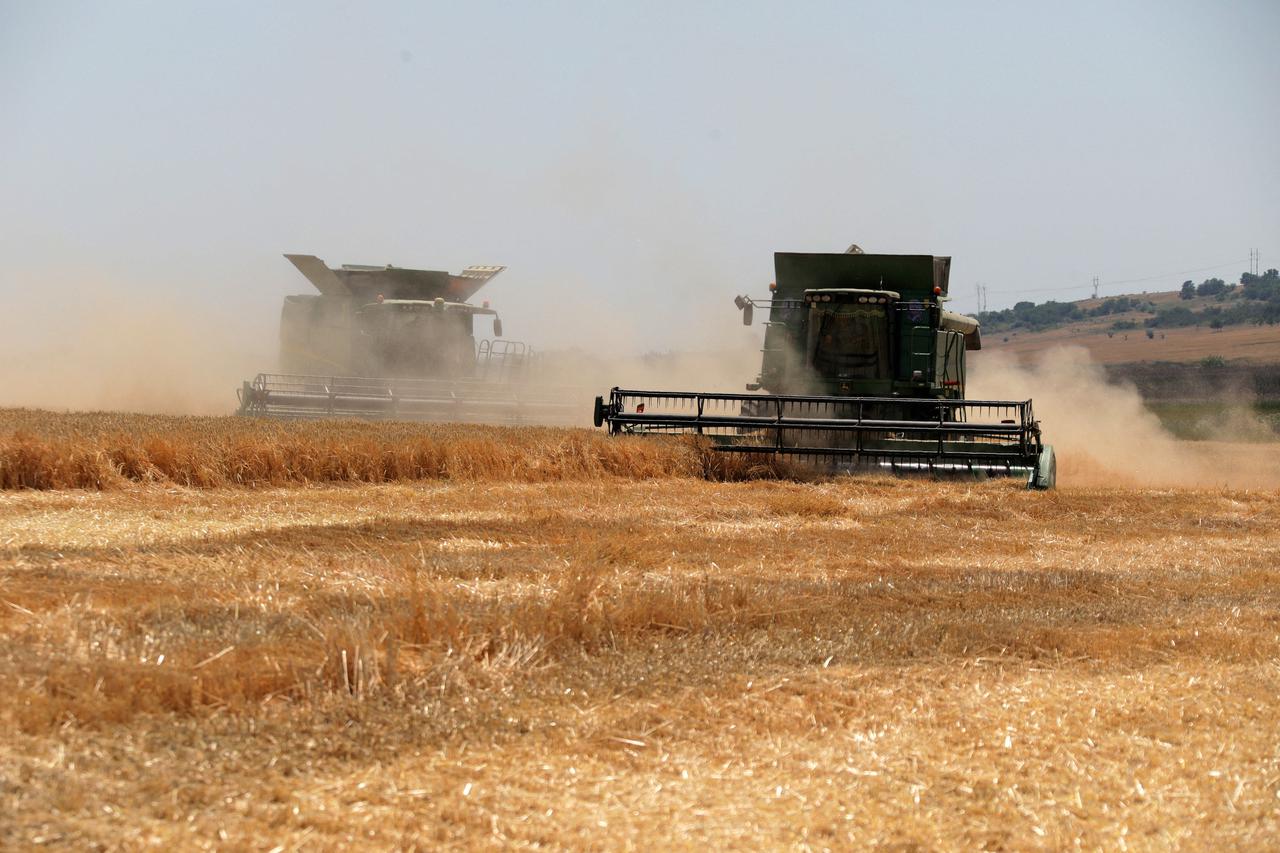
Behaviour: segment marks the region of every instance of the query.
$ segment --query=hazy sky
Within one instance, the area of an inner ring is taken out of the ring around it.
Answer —
[[[245,330],[273,330],[281,295],[311,289],[279,254],[311,252],[330,261],[457,269],[472,263],[504,263],[511,269],[487,288],[512,337],[643,350],[713,343],[737,322],[733,295],[765,292],[775,251],[838,251],[854,240],[870,251],[952,254],[956,307],[973,309],[975,281],[988,284],[992,308],[1027,298],[1079,298],[1097,273],[1106,294],[1168,288],[1215,273],[1234,280],[1256,246],[1265,267],[1280,265],[1280,3],[640,3],[0,2],[0,291],[11,311],[34,294],[54,300],[83,295],[174,301],[244,319]]]

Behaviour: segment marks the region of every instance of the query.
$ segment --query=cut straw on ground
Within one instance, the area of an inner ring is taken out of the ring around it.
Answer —
[[[286,423],[234,417],[178,417],[100,413],[61,415],[24,410],[0,410],[0,489],[114,489],[133,483],[157,483],[204,488],[323,483],[377,483],[427,480],[544,482],[602,477],[637,479],[696,477],[720,480],[749,479],[788,473],[780,463],[731,457],[714,452],[708,442],[695,437],[615,438],[585,429],[363,423],[348,421]]]
[[[12,489],[0,494],[0,789],[0,847],[338,848],[539,847],[1014,849],[1266,849],[1280,833],[1280,494],[1273,490],[1084,488],[1032,494],[1013,482],[953,483],[839,477],[822,482],[712,482],[697,472],[646,478],[594,474],[530,482],[480,475],[375,483],[179,486],[169,478],[76,489]],[[390,446],[406,434],[384,424],[368,438]],[[457,440],[489,440],[491,432],[458,428]],[[55,438],[63,425],[50,418],[40,436]]]

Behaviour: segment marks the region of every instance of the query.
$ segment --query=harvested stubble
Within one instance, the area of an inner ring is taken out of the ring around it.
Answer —
[[[203,487],[282,485],[293,483],[374,483],[421,480],[488,480],[538,482],[606,476],[639,479],[694,475],[727,481],[778,474],[777,466],[724,457],[711,451],[706,443],[692,438],[618,440],[590,430],[532,427],[497,427],[395,423],[373,425],[351,421],[284,423],[232,417],[181,417],[100,413],[61,415],[30,410],[0,410],[0,489],[114,488],[137,482]]]
[[[1280,600],[1280,496],[1274,492],[1090,490],[1029,494],[1013,483],[945,484],[877,480],[720,484],[690,478],[512,483],[490,481],[242,490],[157,488],[2,494],[1,725],[15,734],[0,747],[0,793],[0,843],[226,846],[624,846],[628,838],[658,847],[732,846],[989,848],[1266,847],[1280,831]]]

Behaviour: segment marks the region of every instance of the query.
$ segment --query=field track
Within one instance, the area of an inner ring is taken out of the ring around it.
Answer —
[[[436,463],[395,478],[366,460],[344,478],[288,474],[344,468],[235,467],[232,450],[249,439],[169,430],[164,438],[96,420],[10,412],[0,440],[46,451],[0,459],[52,471],[79,445],[143,448],[135,477],[110,463],[101,482],[52,481],[0,491],[0,728],[0,847],[116,845],[210,848],[469,847],[692,847],[1109,848],[1267,848],[1280,830],[1280,491],[1084,486],[1031,494],[1014,482],[956,483],[843,478],[825,482],[710,482],[698,447],[676,441],[623,450],[587,433],[535,431],[514,442],[488,429],[442,428],[430,438]],[[382,459],[407,433],[320,425],[276,433],[275,447],[357,447],[356,459]],[[466,446],[498,463],[460,468]],[[182,486],[181,471],[211,472]]]

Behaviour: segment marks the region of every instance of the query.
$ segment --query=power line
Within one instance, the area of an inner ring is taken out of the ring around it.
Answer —
[[[1107,281],[1098,281],[1098,285],[1108,287],[1149,281],[1211,271],[1249,262],[1242,259],[1212,266],[1123,280]],[[1012,293],[1016,294],[1058,292],[1088,289],[1093,284],[1083,285],[1078,284],[1057,287],[1037,288],[996,289],[989,291],[995,293]]]
[[[1190,274],[1215,270],[1247,262],[1243,260],[1240,260],[1203,268],[1133,279],[1107,282],[1106,285],[1114,285],[1135,283],[1149,281],[1162,278],[1167,278]]]

